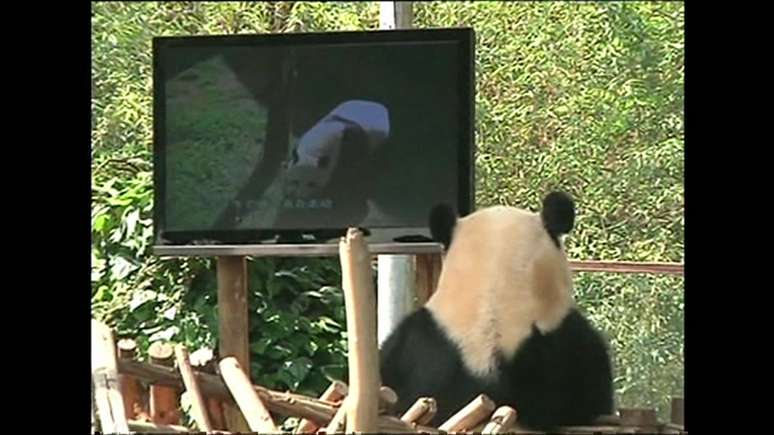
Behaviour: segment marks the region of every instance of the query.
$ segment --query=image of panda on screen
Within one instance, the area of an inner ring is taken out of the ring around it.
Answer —
[[[368,190],[368,181],[373,169],[372,155],[377,148],[384,145],[390,135],[390,121],[388,107],[377,102],[362,100],[348,100],[335,107],[300,137],[290,156],[285,173],[283,209],[304,210],[338,210],[341,219],[354,223],[361,222],[373,207],[371,194]]]

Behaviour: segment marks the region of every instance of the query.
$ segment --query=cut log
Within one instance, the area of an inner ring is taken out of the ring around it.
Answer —
[[[144,414],[143,397],[143,390],[138,380],[132,376],[119,374],[119,379],[120,387],[124,402],[125,412],[127,419],[135,419]],[[136,342],[131,339],[122,339],[117,342],[118,358],[123,359],[136,359]]]
[[[415,423],[418,425],[427,425],[433,418],[437,411],[437,401],[433,398],[425,397],[421,397],[401,416],[401,420],[408,423]]]
[[[517,419],[517,413],[514,408],[507,406],[501,406],[495,411],[487,425],[483,429],[482,433],[487,434],[495,434],[509,431]]]
[[[239,364],[235,357],[225,357],[219,364],[221,375],[232,394],[251,430],[262,433],[277,433],[279,432],[267,408],[253,387],[249,379]]]
[[[343,433],[345,429],[346,422],[348,411],[348,403],[349,396],[344,399],[335,414],[327,425],[324,430],[326,434],[330,435]]]
[[[388,414],[392,413],[398,401],[398,397],[394,390],[386,386],[379,387],[379,394],[378,409],[380,414]]]
[[[191,366],[204,373],[215,374],[217,363],[212,349],[204,347],[192,352],[189,357]],[[224,430],[227,428],[222,401],[214,397],[206,397],[205,400],[212,427],[217,430]]]
[[[179,389],[158,385],[151,385],[150,390],[150,408],[151,418],[153,422],[158,424],[175,425],[180,423],[180,417],[178,408],[179,400]],[[172,368],[174,364],[174,349],[169,343],[161,342],[154,342],[150,347],[148,351],[150,361],[155,364]]]
[[[472,428],[479,424],[489,417],[495,409],[495,404],[485,395],[481,394],[459,411],[451,417],[438,428],[442,431],[451,432],[461,431]]]
[[[178,345],[175,349],[175,354],[178,367],[186,390],[190,396],[194,420],[201,431],[207,432],[211,432],[213,428],[209,418],[207,408],[190,364],[188,353],[184,346]]]
[[[343,399],[348,393],[348,388],[346,384],[340,381],[333,381],[320,397],[320,400],[332,402],[337,402]],[[320,427],[320,425],[309,419],[303,419],[296,428],[295,433],[298,434],[315,433]]]

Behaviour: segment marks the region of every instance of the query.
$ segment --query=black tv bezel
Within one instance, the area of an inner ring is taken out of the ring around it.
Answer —
[[[373,44],[411,42],[455,42],[458,46],[460,58],[458,73],[460,77],[459,100],[459,116],[460,140],[458,144],[458,197],[455,206],[461,216],[471,213],[475,206],[475,181],[474,166],[475,144],[475,33],[471,27],[414,29],[319,32],[276,34],[199,35],[195,36],[166,36],[154,37],[152,41],[153,71],[153,179],[154,187],[153,226],[155,245],[161,247],[230,244],[234,245],[272,243],[304,244],[310,242],[303,236],[312,236],[314,243],[324,243],[336,239],[345,233],[347,229],[316,228],[232,230],[165,231],[166,214],[164,197],[166,193],[165,126],[165,93],[160,52],[162,48],[172,46],[208,46],[227,45],[272,46],[354,44]],[[411,234],[416,234],[416,227],[388,226],[392,232]]]

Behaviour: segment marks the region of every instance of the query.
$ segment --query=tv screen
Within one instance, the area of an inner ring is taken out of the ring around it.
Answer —
[[[471,29],[426,29],[363,32],[179,37],[154,38],[154,146],[155,228],[157,244],[296,242],[332,240],[350,227],[359,227],[380,241],[421,240],[427,233],[429,209],[442,202],[454,205],[463,215],[471,210],[473,201],[473,34]]]

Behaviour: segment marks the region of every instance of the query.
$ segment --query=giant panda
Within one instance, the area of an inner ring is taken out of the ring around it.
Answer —
[[[496,206],[480,210],[459,219],[449,206],[439,205],[432,210],[430,224],[432,237],[446,247],[437,289],[425,306],[406,317],[383,343],[380,352],[381,383],[394,389],[399,398],[398,410],[403,413],[420,397],[434,397],[437,402],[437,414],[431,423],[437,427],[479,394],[485,394],[499,406],[508,405],[517,410],[519,425],[526,429],[546,430],[558,426],[591,424],[596,417],[612,413],[614,405],[611,366],[607,345],[602,337],[576,307],[573,299],[570,269],[563,248],[562,237],[574,226],[575,210],[573,200],[564,192],[551,192],[544,199],[539,214],[514,207]]]

